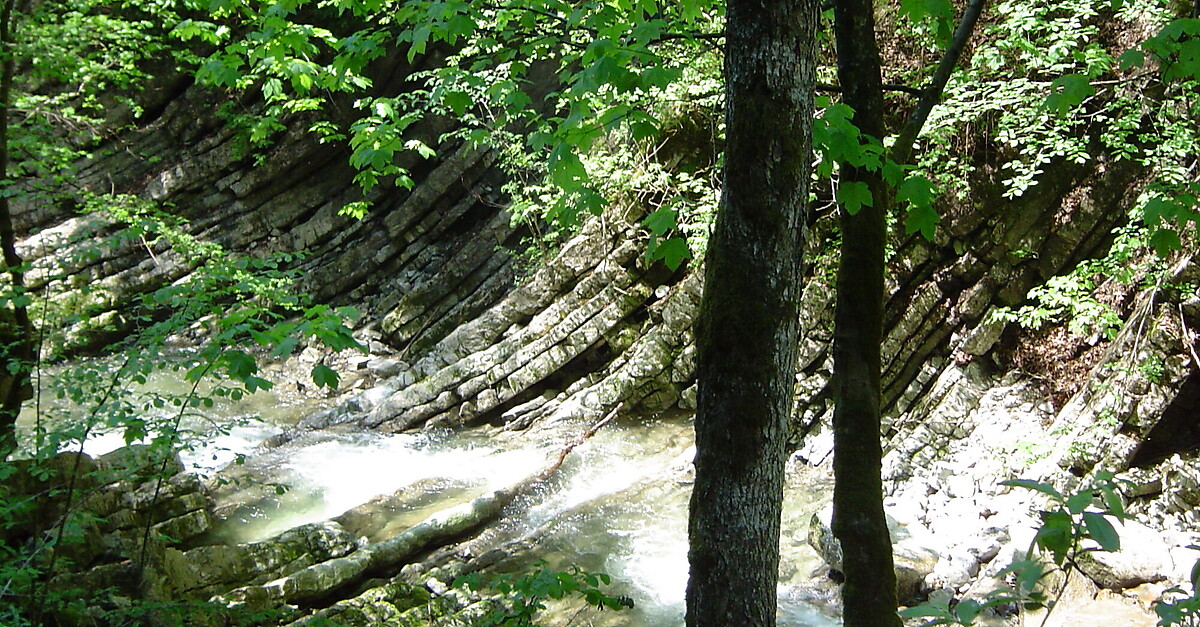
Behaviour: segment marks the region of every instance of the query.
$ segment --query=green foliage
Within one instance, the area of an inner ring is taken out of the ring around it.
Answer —
[[[259,359],[287,357],[304,342],[319,343],[333,350],[362,349],[345,324],[356,312],[312,304],[307,296],[294,294],[296,255],[280,254],[265,258],[241,257],[189,234],[179,220],[146,201],[128,196],[89,196],[83,206],[91,215],[128,225],[94,246],[121,246],[130,241],[142,243],[151,255],[168,255],[194,269],[186,278],[138,296],[125,316],[130,333],[111,348],[113,357],[76,362],[51,374],[38,369],[39,395],[44,396],[23,453],[40,467],[51,468],[49,461],[65,449],[81,450],[90,439],[105,433],[119,433],[126,443],[146,443],[148,459],[158,466],[180,449],[187,449],[238,426],[238,421],[216,422],[204,413],[223,399],[236,400],[274,385],[261,374]],[[7,624],[17,625],[42,611],[95,616],[95,607],[82,595],[58,594],[45,583],[67,565],[57,557],[62,548],[83,540],[94,522],[85,506],[88,495],[60,489],[49,496],[66,500],[53,531],[0,554],[0,592],[14,615]],[[150,615],[163,624],[191,624],[199,614],[220,609],[202,604],[135,605],[105,612],[127,620]],[[0,493],[0,536],[25,523],[35,503],[8,492]],[[324,364],[316,364],[311,375],[318,386],[337,386],[338,374]],[[62,320],[46,320],[47,328],[68,329],[73,320],[89,317],[86,310]],[[86,483],[102,485],[131,478],[103,476]],[[158,384],[163,379],[181,379],[183,390]],[[16,472],[12,462],[0,463],[0,476]],[[249,624],[257,619],[228,617],[235,624]],[[58,469],[69,476],[77,471]],[[61,339],[49,344],[65,345]]]
[[[537,562],[531,571],[518,575],[500,575],[485,583],[481,576],[473,574],[457,578],[452,584],[456,587],[465,587],[477,590],[486,588],[501,594],[506,602],[485,617],[485,625],[516,627],[534,627],[537,613],[547,608],[544,603],[548,598],[558,600],[574,597],[584,600],[589,606],[599,610],[620,610],[634,607],[633,600],[628,597],[613,597],[604,593],[600,587],[611,584],[611,579],[606,573],[591,573],[574,566],[564,571],[553,570],[544,562]]]
[[[1164,598],[1155,605],[1155,611],[1159,618],[1158,625],[1165,627],[1176,625],[1187,627],[1194,627],[1200,624],[1200,560],[1196,560],[1190,572],[1190,586],[1192,590],[1190,594],[1179,587],[1175,587],[1164,592]],[[1190,549],[1200,550],[1200,546],[1188,545]]]
[[[912,607],[901,609],[898,614],[903,618],[922,618],[927,620],[923,623],[923,627],[931,627],[937,625],[962,625],[967,626],[974,625],[974,621],[986,610],[1011,604],[1015,600],[1005,591],[995,591],[990,593],[981,601],[973,599],[963,599],[951,606],[949,600],[935,601]]]
[[[719,31],[720,3],[707,1],[680,3],[637,0],[573,5],[555,0],[512,0],[484,5],[456,0],[383,1],[345,0],[328,1],[304,0],[265,4],[246,0],[192,1],[194,7],[208,12],[204,18],[182,21],[174,32],[184,40],[198,39],[214,47],[198,64],[197,79],[235,94],[256,89],[263,96],[264,110],[252,113],[265,121],[247,128],[274,130],[287,117],[303,111],[316,117],[311,128],[329,141],[348,141],[359,183],[366,191],[383,182],[409,187],[413,184],[403,160],[407,153],[429,158],[439,148],[427,139],[405,134],[413,123],[429,115],[453,115],[463,126],[438,143],[461,139],[503,148],[514,139],[513,128],[524,129],[518,141],[540,157],[548,183],[561,191],[541,213],[548,219],[570,226],[582,211],[596,212],[603,201],[583,156],[608,134],[622,130],[637,141],[657,134],[658,122],[645,105],[648,96],[671,85],[694,55],[665,52],[682,48],[695,51],[704,35]],[[423,82],[397,96],[367,95],[374,85],[368,69],[397,46],[410,64],[422,69],[414,77]],[[550,108],[538,104],[539,94],[527,92],[533,74],[552,69],[560,79]],[[335,112],[341,94],[348,94],[355,110],[350,123]],[[260,132],[250,140],[260,146],[270,141],[270,132]],[[423,63],[448,53],[445,63]]]
[[[942,188],[962,196],[980,153],[990,152],[1001,160],[1005,196],[1019,197],[1036,184],[1048,165],[1056,160],[1083,163],[1095,160],[1099,149],[1118,159],[1135,161],[1149,170],[1151,176],[1138,218],[1151,230],[1149,244],[1161,254],[1180,249],[1189,223],[1198,222],[1195,144],[1200,140],[1200,104],[1192,96],[1198,86],[1195,57],[1197,19],[1172,19],[1165,3],[1098,0],[1071,0],[1067,2],[1013,0],[997,6],[998,19],[989,27],[966,69],[951,80],[942,104],[933,111],[923,136],[927,147],[919,166]],[[1132,49],[1115,55],[1107,48],[1101,31],[1142,30],[1145,23],[1158,27],[1158,33]]]
[[[1033,303],[1015,309],[1004,307],[994,309],[990,320],[1015,323],[1026,329],[1039,329],[1048,323],[1066,322],[1068,330],[1075,335],[1097,334],[1107,339],[1114,339],[1123,322],[1117,312],[1096,298],[1097,287],[1108,280],[1127,285],[1139,280],[1154,279],[1162,270],[1162,260],[1145,254],[1149,244],[1147,229],[1137,224],[1131,224],[1117,230],[1115,239],[1104,258],[1083,260],[1067,274],[1053,277],[1044,284],[1032,288],[1027,296]]]
[[[162,39],[162,24],[176,20],[174,2],[136,2],[129,0],[49,0],[33,3],[18,3],[18,12],[13,15],[14,44],[11,50],[18,67],[9,104],[10,132],[8,148],[10,155],[9,181],[26,180],[33,184],[21,192],[54,195],[71,186],[70,167],[118,124],[126,123],[143,112],[134,97],[150,77],[146,69],[148,62],[172,53],[170,45]]]

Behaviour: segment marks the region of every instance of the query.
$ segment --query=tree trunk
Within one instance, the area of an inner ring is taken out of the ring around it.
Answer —
[[[703,296],[697,323],[698,412],[696,419],[696,478],[691,499],[689,527],[690,577],[687,590],[687,625],[775,625],[781,506],[788,418],[794,386],[804,219],[809,184],[817,1],[730,0],[727,10],[725,75],[727,138],[724,186],[718,218],[708,249]]]
[[[866,183],[874,201],[853,215],[843,208],[841,214],[842,235],[841,260],[837,276],[834,342],[834,468],[835,476],[833,530],[843,549],[843,593],[845,626],[899,626],[901,622],[897,614],[897,594],[891,543],[883,507],[880,430],[881,408],[881,355],[884,290],[886,219],[892,196],[879,171],[843,167],[841,185],[857,182]],[[839,79],[843,92],[843,101],[855,110],[853,121],[863,134],[882,140],[884,133],[881,72],[874,32],[873,7],[870,0],[839,0],[834,7]]]
[[[33,338],[32,325],[25,305],[23,261],[16,250],[16,238],[10,211],[9,198],[12,183],[9,179],[8,118],[14,69],[12,33],[12,13],[17,0],[6,0],[0,10],[0,52],[3,56],[0,62],[0,246],[5,271],[9,274],[11,284],[8,288],[7,301],[0,310],[0,460],[6,459],[16,448],[15,424],[23,402],[28,396],[28,385],[33,352]]]

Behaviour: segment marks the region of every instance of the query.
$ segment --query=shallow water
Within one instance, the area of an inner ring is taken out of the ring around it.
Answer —
[[[261,392],[236,403],[220,399],[201,416],[186,419],[182,426],[201,435],[181,457],[189,468],[209,475],[218,469],[229,483],[217,489],[218,509],[227,518],[216,535],[225,541],[252,542],[268,538],[298,525],[338,517],[348,511],[371,528],[361,532],[372,541],[382,540],[438,511],[499,488],[510,486],[544,468],[587,424],[514,433],[487,428],[382,435],[374,433],[312,433],[277,448],[259,448],[260,443],[321,405],[319,401],[299,401],[271,392]],[[571,452],[557,475],[500,523],[510,539],[538,533],[539,547],[529,559],[543,559],[562,569],[574,564],[586,570],[610,573],[614,581],[610,593],[632,596],[637,606],[627,612],[578,612],[578,606],[548,611],[546,623],[671,627],[682,624],[687,573],[686,509],[690,492],[691,423],[686,419],[623,420],[606,426]],[[796,584],[816,567],[817,557],[804,543],[808,518],[818,505],[813,491],[792,481],[785,509],[783,553],[784,571],[791,573],[779,586],[781,627],[824,627],[837,622],[819,612]],[[125,444],[121,432],[99,432],[87,441],[85,451],[99,455]],[[185,386],[161,376],[148,385],[175,393]],[[176,410],[167,408],[160,417],[170,419]],[[214,424],[236,425],[216,430]]]

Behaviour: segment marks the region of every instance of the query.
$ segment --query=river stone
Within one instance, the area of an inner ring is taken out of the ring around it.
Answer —
[[[151,529],[152,533],[166,538],[175,543],[183,543],[196,538],[209,531],[213,525],[214,519],[208,509],[199,509],[154,525]]]
[[[1098,586],[1112,590],[1121,590],[1135,587],[1142,584],[1159,582],[1167,579],[1174,569],[1169,547],[1163,541],[1159,533],[1136,521],[1128,520],[1116,527],[1120,538],[1121,550],[1113,552],[1095,550],[1083,552],[1078,560],[1081,568]],[[1098,548],[1094,542],[1087,542],[1083,548],[1092,549]]]
[[[215,593],[250,583],[261,583],[302,569],[316,563],[346,555],[356,549],[353,536],[336,523],[327,521],[298,526],[270,540],[248,544],[203,546],[185,552],[172,548],[165,549],[147,576],[150,598],[169,600],[192,598],[205,598]]]
[[[1023,624],[1027,626],[1036,625],[1047,627],[1152,627],[1157,624],[1156,617],[1144,608],[1139,606],[1135,599],[1125,598],[1106,590],[1098,590],[1088,578],[1075,576],[1068,579],[1063,590],[1059,592],[1053,610],[1048,612],[1045,608],[1025,612]]]

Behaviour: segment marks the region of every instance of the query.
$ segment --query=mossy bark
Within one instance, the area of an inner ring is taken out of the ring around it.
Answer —
[[[725,76],[727,137],[724,189],[715,229],[708,247],[703,294],[697,324],[698,410],[696,420],[696,479],[691,500],[689,526],[690,577],[687,590],[687,625],[775,625],[781,505],[788,420],[794,386],[805,210],[808,193],[817,1],[731,0],[727,7]]]

